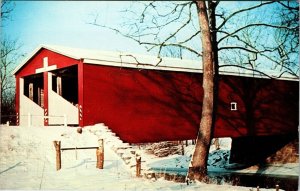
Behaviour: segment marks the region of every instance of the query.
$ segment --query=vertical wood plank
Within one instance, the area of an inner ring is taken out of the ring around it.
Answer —
[[[57,94],[61,96],[62,96],[62,78],[59,76],[58,75],[56,79],[57,81],[57,88],[56,86],[57,90]]]
[[[104,163],[104,144],[103,139],[99,139],[98,141],[99,145],[99,148],[97,148],[96,153],[97,161],[96,168],[103,169]]]
[[[29,87],[29,99],[33,101],[33,95],[34,97],[33,93],[34,95],[33,90],[33,83],[30,83],[28,89]]]
[[[140,155],[136,155],[136,177],[141,177],[141,156]]]
[[[56,152],[56,169],[57,171],[61,169],[61,141],[53,141]]]

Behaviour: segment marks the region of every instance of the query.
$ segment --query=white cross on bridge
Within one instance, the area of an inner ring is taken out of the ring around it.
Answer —
[[[41,68],[36,69],[36,73],[39,73],[48,71],[57,69],[57,65],[54,65],[48,66],[48,57],[44,57],[43,60],[43,67]]]

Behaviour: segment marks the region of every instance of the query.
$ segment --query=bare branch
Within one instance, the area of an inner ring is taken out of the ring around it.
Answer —
[[[294,33],[298,30],[298,22],[293,21],[297,19],[297,14],[298,10],[293,9],[293,15],[279,20],[279,15],[274,15],[275,20],[271,23],[265,20],[260,23],[256,18],[246,21],[246,25],[239,23],[233,29],[233,31],[226,29],[228,22],[242,14],[249,13],[263,7],[275,3],[271,1],[269,2],[264,2],[245,8],[235,11],[227,15],[222,10],[218,13],[214,13],[213,17],[218,17],[222,22],[215,30],[211,29],[209,30],[216,33],[220,36],[216,46],[216,51],[223,51],[220,57],[227,53],[223,50],[235,51],[242,55],[241,60],[241,64],[245,64],[254,68],[258,65],[255,63],[262,58],[266,59],[292,74],[297,68],[296,66],[290,70],[286,67],[291,67],[294,58],[293,54],[299,50],[297,45],[299,41],[297,37]],[[132,18],[123,23],[122,28],[115,28],[103,25],[95,19],[95,21],[89,24],[102,27],[113,31],[142,45],[149,51],[158,51],[158,56],[169,47],[189,51],[198,57],[203,55],[201,53],[201,48],[195,48],[192,43],[197,40],[200,33],[199,28],[193,25],[192,5],[197,1],[187,2],[170,2],[162,5],[166,7],[164,10],[159,2],[140,2],[145,6],[138,11],[126,10],[125,13],[131,13]],[[278,30],[278,38],[274,37],[275,44],[262,43],[261,36],[266,28],[272,29],[272,36]],[[282,6],[285,12],[281,13],[284,15],[288,13],[287,9],[292,6],[288,3],[282,2],[277,7]],[[190,26],[194,27],[188,35],[180,35]],[[209,4],[209,8],[214,8],[218,5],[220,1],[214,1]],[[224,40],[230,41],[223,44]],[[213,13],[214,10],[207,10]],[[245,61],[248,57],[249,62]],[[286,43],[293,41],[291,44]]]
[[[161,50],[161,49],[167,41],[171,39],[172,38],[177,34],[190,23],[192,18],[191,13],[191,11],[189,11],[189,13],[187,21],[180,26],[177,30],[169,35],[164,41],[159,48],[158,54],[160,54]],[[189,4],[189,8],[191,8],[191,5],[193,4]]]
[[[277,3],[281,4],[282,6],[286,8],[291,10],[295,10],[298,11],[299,10],[299,6],[293,7],[289,5],[289,2],[288,5],[286,5],[282,2],[281,1],[277,1]]]
[[[228,67],[235,67],[251,71],[254,73],[252,74],[257,73],[258,73],[262,75],[271,79],[278,79],[282,77],[284,75],[282,74],[288,73],[290,72],[284,71],[279,74],[277,75],[279,76],[273,76],[269,75],[264,72],[257,70],[258,69],[248,68],[247,67],[240,65],[220,65],[219,68]],[[246,62],[245,64],[247,64]]]
[[[233,49],[238,49],[246,51],[252,53],[256,53],[256,54],[261,52],[265,52],[263,51],[251,50],[247,48],[243,47],[235,46],[224,46],[226,47],[222,47],[217,50],[219,51]]]
[[[2,0],[1,3],[1,27],[3,27],[2,22],[10,18],[11,12],[13,11],[15,7],[15,3],[11,1],[6,0]]]
[[[233,17],[238,14],[244,12],[252,10],[260,7],[265,5],[274,3],[276,1],[271,1],[269,2],[261,2],[260,4],[250,7],[243,9],[241,9],[235,12],[230,14],[217,28],[217,30],[220,30],[227,22],[228,21]]]
[[[178,44],[183,44],[191,40],[195,37],[200,34],[201,31],[200,30],[198,31],[194,34],[190,36],[190,37],[185,40],[178,42]]]
[[[290,27],[278,25],[267,24],[263,23],[252,23],[254,24],[249,24],[238,29],[233,32],[229,33],[225,32],[227,33],[227,35],[218,40],[218,44],[219,43],[228,37],[230,37],[239,32],[247,28],[252,27],[268,27],[280,29],[294,30],[295,29],[299,27]],[[219,32],[221,32],[220,30]],[[222,32],[224,32],[223,30]]]
[[[140,28],[137,23],[129,24],[134,27],[136,31],[129,31],[129,33],[125,33],[119,29],[103,25],[97,23],[97,19],[93,20],[95,21],[86,24],[90,24],[108,29],[114,31],[119,34],[136,42],[141,45],[145,45],[148,51],[154,50],[153,49],[158,47],[158,56],[160,56],[162,48],[167,46],[178,47],[189,51],[193,53],[198,56],[202,56],[199,52],[188,46],[185,44],[199,34],[200,31],[198,31],[194,34],[187,38],[179,42],[174,43],[174,42],[170,41],[189,24],[191,23],[192,19],[192,14],[191,7],[193,4],[193,2],[187,2],[180,4],[176,4],[175,8],[167,14],[162,15],[158,13],[157,14],[165,18],[168,14],[172,14],[177,10],[179,11],[178,15],[174,18],[165,23],[161,24],[157,24],[154,18],[152,18],[152,22],[155,26],[151,27],[150,25],[145,28]],[[154,39],[158,40],[158,33],[153,32],[152,29],[157,29],[161,30],[162,27],[165,27],[181,17],[183,10],[187,6],[189,7],[188,16],[186,21],[182,22],[180,26],[176,30],[166,37],[161,41],[155,42],[149,42],[141,39],[144,37],[151,36],[151,35],[155,37]],[[139,21],[144,21],[146,12],[149,8],[156,9],[156,5],[154,5],[154,2],[152,2],[146,6],[141,15],[142,19]],[[127,23],[123,26],[129,26]]]

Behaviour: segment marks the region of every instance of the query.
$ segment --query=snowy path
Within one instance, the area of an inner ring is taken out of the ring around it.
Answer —
[[[189,186],[183,183],[176,183],[162,179],[154,180],[149,180],[142,178],[136,178],[120,157],[115,154],[108,145],[105,145],[105,154],[104,169],[96,169],[96,157],[95,150],[84,150],[72,151],[62,151],[62,169],[56,172],[55,165],[55,150],[53,144],[53,140],[61,140],[62,147],[75,146],[98,146],[97,141],[99,137],[92,133],[87,128],[81,135],[76,132],[76,128],[54,127],[37,127],[33,128],[23,127],[0,127],[0,189],[32,189],[36,190],[40,189],[44,190],[48,189],[97,190],[200,190],[214,190],[221,189],[222,191],[229,190],[250,190],[246,187],[238,187],[227,185],[218,185],[197,183]],[[93,126],[88,128],[93,130]]]
[[[96,169],[96,160],[95,150],[77,150],[77,160],[75,151],[66,151],[62,152],[62,168],[59,172],[55,170],[55,153],[52,141],[60,139],[62,143],[62,146],[67,145],[72,146],[72,142],[76,142],[76,140],[81,139],[82,145],[91,146],[91,143],[94,142],[93,146],[97,146],[97,138],[92,135],[87,135],[88,139],[82,139],[79,134],[74,133],[76,129],[57,127],[50,127],[46,129],[36,128],[1,128],[1,137],[0,184],[1,188],[18,189],[18,188],[27,189],[78,189],[82,188],[87,189],[98,189],[110,187],[119,190],[126,187],[130,182],[133,177],[127,170],[123,162],[114,152],[109,149],[105,149],[105,163],[104,170]],[[114,182],[118,182],[118,184],[111,184]],[[59,137],[62,133],[64,136]]]

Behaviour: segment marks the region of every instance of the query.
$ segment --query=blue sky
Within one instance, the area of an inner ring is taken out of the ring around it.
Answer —
[[[86,23],[93,21],[94,15],[99,13],[99,19],[105,24],[115,24],[123,17],[119,11],[124,9],[129,6],[129,2],[122,2],[88,1],[84,2],[76,1],[15,1],[15,9],[11,15],[11,19],[6,21],[1,33],[12,38],[18,38],[23,45],[22,50],[26,53],[28,53],[35,49],[39,44],[53,44],[76,47],[79,48],[87,48],[107,50],[129,51],[139,53],[146,53],[146,51],[143,47],[139,47],[138,44],[109,30],[88,24]]]
[[[15,7],[11,15],[11,19],[6,21],[2,30],[3,34],[14,39],[18,38],[19,42],[23,44],[22,49],[25,53],[29,53],[41,44],[52,44],[82,48],[88,48],[104,50],[123,51],[145,54],[149,54],[156,55],[156,52],[147,52],[145,48],[137,43],[110,30],[92,25],[86,23],[93,21],[97,13],[98,15],[98,23],[110,26],[116,26],[123,21],[125,17],[121,11],[129,7],[132,2],[128,1],[14,1]],[[229,3],[223,3],[227,6],[236,6],[237,2],[231,2]],[[196,45],[200,45],[197,40]]]
[[[96,14],[98,14],[98,23],[105,25],[112,26],[117,28],[127,15],[119,11],[129,8],[132,2],[126,1],[14,1],[16,6],[11,15],[11,19],[4,22],[4,27],[2,27],[2,36],[7,36],[13,39],[18,38],[19,42],[23,44],[21,51],[28,54],[41,44],[53,44],[65,46],[113,51],[122,51],[135,53],[156,55],[156,52],[148,53],[145,48],[137,43],[110,30],[92,25],[86,23],[93,22]],[[232,20],[232,24],[228,23],[227,30],[235,30],[236,23],[245,23],[252,19],[258,22],[271,22],[273,11],[275,7],[267,7],[247,13],[248,17],[239,16]],[[220,10],[226,9],[228,12],[246,7],[253,3],[257,4],[260,2],[240,2],[236,1],[224,2],[219,6]],[[191,42],[191,46],[196,47],[196,51],[201,51],[200,35],[195,40]],[[260,40],[267,43],[273,43],[267,38],[269,31],[261,31]],[[195,34],[187,30],[183,32],[183,36]],[[195,57],[188,54],[183,57],[195,59]],[[135,11],[142,11],[141,7],[136,6]],[[195,28],[199,28],[197,20],[195,19]],[[229,45],[235,44],[235,41],[228,41]],[[234,53],[229,54],[232,63],[232,57]],[[180,40],[181,35],[175,40]],[[193,16],[195,18],[196,10]],[[258,59],[264,61],[263,58]],[[171,29],[166,34],[173,30]]]

